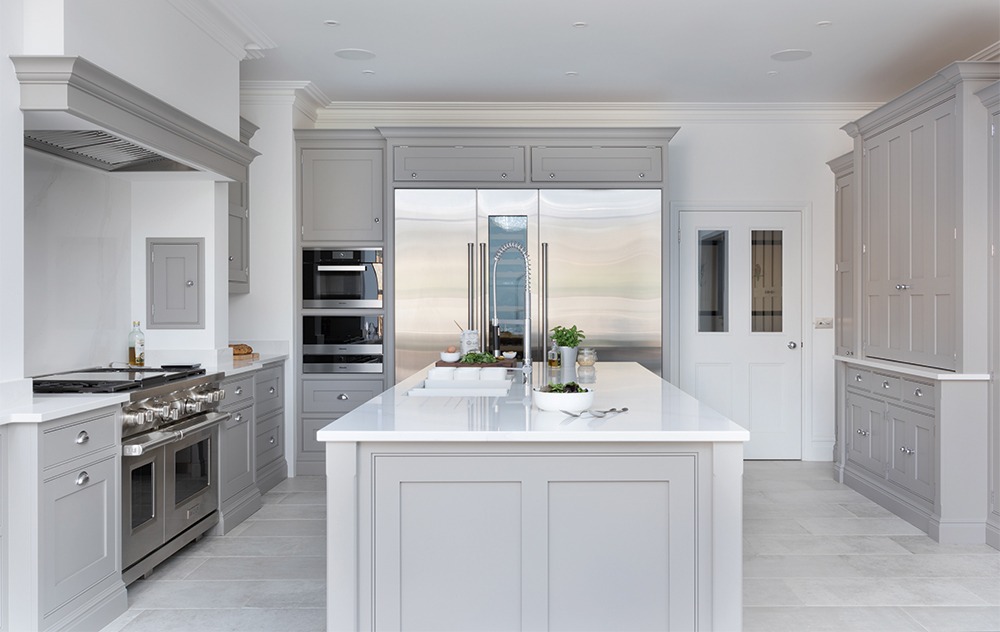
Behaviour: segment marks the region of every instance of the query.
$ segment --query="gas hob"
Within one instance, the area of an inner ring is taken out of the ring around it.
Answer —
[[[75,371],[38,376],[33,379],[33,392],[38,393],[111,393],[151,388],[195,376],[205,374],[206,370],[198,365],[170,365],[161,367],[95,367]]]

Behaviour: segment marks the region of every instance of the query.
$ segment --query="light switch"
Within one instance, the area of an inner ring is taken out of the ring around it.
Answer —
[[[814,329],[833,329],[833,317],[821,317],[814,320]]]

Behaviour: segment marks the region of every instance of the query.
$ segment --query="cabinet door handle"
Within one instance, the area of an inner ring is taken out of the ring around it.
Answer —
[[[81,486],[86,485],[89,481],[89,475],[86,471],[82,471],[76,478],[75,483],[76,485]]]
[[[898,284],[895,286],[897,290],[907,290],[911,288],[911,285],[905,284]]]
[[[230,262],[234,261],[234,257],[233,256],[229,256],[228,259]]]
[[[913,455],[915,451],[904,446],[901,446],[899,450],[900,452],[905,454],[908,455]]]
[[[243,391],[242,387],[238,386],[237,386],[234,391],[236,395],[241,395]]]
[[[869,431],[863,429],[859,429],[858,428],[857,433],[858,434],[865,437],[869,436]]]
[[[75,439],[75,443],[81,445],[85,444],[89,442],[89,434],[85,431],[80,431]]]
[[[269,393],[270,394],[274,394],[276,391],[275,387],[270,387],[268,391]]]
[[[863,381],[862,375],[860,374],[856,374],[855,378],[856,382],[860,382],[859,383]]]
[[[234,421],[239,424],[242,420],[242,413],[236,413],[234,417]]]
[[[920,388],[916,388],[914,391],[914,395],[919,398],[919,397],[923,397],[923,394],[921,389]]]
[[[276,440],[274,436],[270,436],[272,437],[269,437],[269,443],[273,445],[274,443],[275,445]]]
[[[882,382],[882,386],[884,389],[888,389],[890,388],[890,384],[889,381],[885,380]]]
[[[339,400],[344,401],[349,400],[349,396],[345,393],[342,393],[337,396],[338,401]]]

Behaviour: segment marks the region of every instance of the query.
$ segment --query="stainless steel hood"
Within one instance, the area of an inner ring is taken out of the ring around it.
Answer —
[[[11,56],[21,88],[21,109],[24,114],[25,145],[110,172],[149,171],[178,171],[201,172],[227,180],[245,180],[249,164],[259,153],[227,135],[80,57],[68,56]]]

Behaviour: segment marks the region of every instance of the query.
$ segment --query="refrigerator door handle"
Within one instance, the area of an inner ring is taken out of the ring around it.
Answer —
[[[475,242],[468,242],[467,247],[468,283],[468,312],[467,329],[476,329],[476,319],[475,315],[476,311],[476,285],[475,246]]]
[[[539,282],[541,334],[539,338],[541,345],[540,353],[537,357],[541,359],[546,359],[549,341],[548,333],[549,331],[548,325],[549,273],[549,242],[541,242],[541,253],[540,276]]]
[[[484,242],[480,242],[480,274],[481,280],[480,293],[480,311],[481,324],[480,331],[480,351],[490,352],[489,346],[490,336],[488,305],[489,294],[487,252],[487,244]]]

